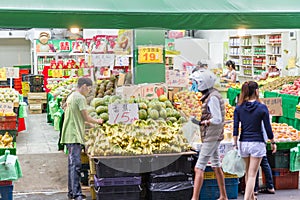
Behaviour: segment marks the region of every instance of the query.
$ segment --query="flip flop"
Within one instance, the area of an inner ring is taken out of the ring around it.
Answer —
[[[275,194],[275,190],[273,189],[274,190],[270,189],[264,188],[266,189],[263,189],[259,192],[263,193],[268,194]]]

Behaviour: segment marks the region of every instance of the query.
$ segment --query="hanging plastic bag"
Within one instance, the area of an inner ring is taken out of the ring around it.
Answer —
[[[236,148],[232,150],[228,151],[225,155],[222,161],[222,165],[223,171],[231,174],[235,174],[239,177],[240,177],[244,176],[245,172],[246,165],[244,160],[243,159],[239,154]]]
[[[61,130],[60,129],[60,124],[62,116],[62,113],[59,111],[57,112],[53,115],[54,119],[54,129],[57,131]]]
[[[191,120],[190,118],[188,121],[188,122],[183,125],[182,130],[184,136],[187,140],[190,145],[197,142],[201,142],[201,138],[200,129],[199,125],[194,124]]]
[[[19,162],[17,156],[11,155],[9,150],[5,150],[5,155],[0,156],[0,181],[10,180],[12,181],[17,180],[22,177],[22,173]]]
[[[54,114],[59,110],[59,108],[56,102],[57,101],[51,100],[49,103],[49,109],[52,120],[54,118]]]
[[[27,105],[25,102],[21,102],[19,108],[19,118],[26,118],[27,117],[27,113],[26,109]]]

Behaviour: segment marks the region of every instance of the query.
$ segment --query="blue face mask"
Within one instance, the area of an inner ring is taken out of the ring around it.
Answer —
[[[192,84],[191,91],[198,92],[198,84],[196,80],[192,80]]]

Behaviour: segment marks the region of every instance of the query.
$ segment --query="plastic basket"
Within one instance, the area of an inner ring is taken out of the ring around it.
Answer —
[[[12,200],[13,198],[13,185],[8,185],[4,186],[0,186],[0,200]]]
[[[204,179],[216,179],[216,177],[215,173],[212,168],[211,166],[207,166],[205,169],[204,175]],[[231,174],[224,172],[224,178],[238,178],[238,176],[234,174]]]
[[[277,142],[276,144],[277,148],[277,152],[279,150],[290,150],[292,148],[296,147],[299,142]],[[267,143],[267,150],[271,150],[271,144],[269,143]]]
[[[300,171],[300,152],[299,154],[300,150],[299,152],[300,146],[300,144],[298,144],[298,146],[291,149],[290,150],[290,171],[294,172],[295,171]]]
[[[94,177],[94,181],[95,187],[99,187],[114,186],[118,186],[135,185],[140,185],[142,181],[142,179],[139,175],[139,177],[126,177],[108,178],[97,178],[96,174]]]
[[[42,75],[33,75],[29,76],[29,79],[30,85],[34,85],[36,86],[43,85],[44,80],[44,76]]]
[[[94,159],[94,160],[96,167],[96,174],[98,178],[120,177],[126,177],[139,176],[140,169],[141,165],[141,163],[138,157],[133,157],[131,158],[114,158],[102,159],[101,161],[98,159]]]
[[[4,116],[0,117],[0,130],[16,130],[17,128],[17,116]]]
[[[161,174],[159,175],[152,173],[149,175],[149,183],[167,182],[187,181],[192,181],[193,179],[192,175],[191,174],[187,174],[180,172],[169,172],[171,173]]]
[[[205,200],[218,199],[220,195],[220,193],[216,179],[205,179],[203,182],[203,183],[200,194],[200,198],[201,200]],[[237,199],[238,195],[238,178],[226,178],[225,181],[225,186],[228,199]]]
[[[268,161],[272,169],[273,168],[284,168],[289,169],[290,159],[290,150],[279,150],[274,154],[273,155],[271,151],[267,151],[267,155]]]
[[[273,179],[275,189],[279,190],[282,189],[298,189],[299,177],[299,172],[292,172],[288,170],[290,169],[281,168],[283,169],[278,168],[274,169],[272,169]]]
[[[123,199],[130,200],[140,200],[141,188],[139,185],[135,185],[133,186],[120,186],[102,187],[95,187],[95,189],[97,197],[96,199],[99,200],[119,200]]]

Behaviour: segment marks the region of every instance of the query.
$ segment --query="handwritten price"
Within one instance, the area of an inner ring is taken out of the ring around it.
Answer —
[[[130,124],[134,122],[134,121],[138,119],[139,118],[134,117],[132,118],[130,117],[130,113],[128,112],[123,112],[122,114],[118,113],[113,121],[115,122],[113,123],[119,123],[121,122],[127,124],[129,123]]]

